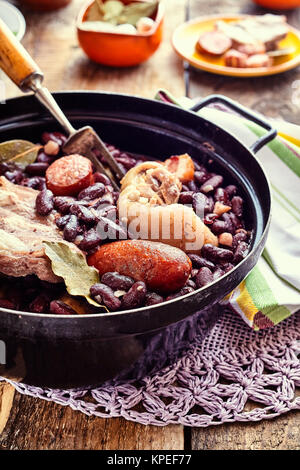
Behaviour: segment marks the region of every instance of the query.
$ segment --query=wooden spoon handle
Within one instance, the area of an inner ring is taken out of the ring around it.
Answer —
[[[8,27],[0,17],[0,66],[3,70],[14,83],[24,91],[30,91],[32,80],[36,80],[38,78],[41,83],[43,75],[38,66]]]

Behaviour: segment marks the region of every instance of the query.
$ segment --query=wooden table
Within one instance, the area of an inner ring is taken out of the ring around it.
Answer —
[[[300,449],[299,413],[293,412],[272,420],[249,424],[237,423],[201,429],[184,428],[178,424],[165,427],[143,426],[120,419],[103,419],[86,416],[67,407],[21,395],[9,385],[0,385],[0,449],[69,449],[144,450],[237,449],[259,450],[263,449],[290,450]],[[27,22],[27,33],[23,42],[46,75],[46,84],[50,90],[87,89],[129,93],[151,98],[159,87],[166,87],[177,96],[184,95],[183,64],[173,52],[170,43],[171,34],[175,27],[184,21],[184,0],[166,0],[166,15],[164,41],[156,54],[146,63],[138,67],[123,69],[110,69],[91,63],[78,46],[73,22],[83,0],[74,0],[70,6],[61,11],[42,15],[25,11]],[[293,103],[294,85],[300,78],[300,68],[281,75],[268,78],[241,79],[218,76],[196,71],[191,72],[191,97],[204,96],[215,92],[225,94],[269,116],[286,119],[300,124],[300,107]],[[193,0],[191,17],[217,13],[263,13],[249,0]],[[300,28],[300,9],[288,14],[290,23]],[[5,78],[7,97],[19,95],[19,90]]]

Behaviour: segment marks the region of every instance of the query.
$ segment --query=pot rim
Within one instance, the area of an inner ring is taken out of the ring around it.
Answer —
[[[266,189],[268,192],[270,203],[268,214],[264,229],[260,237],[252,247],[246,257],[230,271],[206,286],[204,286],[192,292],[168,301],[163,302],[159,304],[121,311],[105,313],[100,313],[77,315],[62,315],[42,313],[42,314],[2,308],[0,306],[0,312],[27,317],[55,319],[60,318],[70,319],[87,318],[118,318],[121,316],[133,314],[151,309],[151,312],[158,309],[163,305],[175,305],[176,302],[184,300],[209,289],[230,276],[236,271],[240,269],[249,259],[260,245],[261,241],[267,237],[271,221],[272,209],[272,198],[270,182],[262,165],[253,151],[237,139],[233,134],[222,128],[226,134],[252,156],[256,161],[266,181]],[[54,97],[57,96],[82,93],[81,94],[112,95],[118,97],[123,97],[134,98],[145,102],[158,104],[164,106],[170,106],[177,109],[181,109],[176,105],[171,103],[167,103],[151,99],[124,93],[114,93],[102,91],[86,90],[65,90],[59,91],[53,93]],[[208,122],[216,126],[214,123],[192,111],[181,108],[182,112],[192,114],[205,122]],[[5,102],[8,103],[32,97],[32,93],[25,96],[12,97]],[[10,118],[9,123],[13,122]]]

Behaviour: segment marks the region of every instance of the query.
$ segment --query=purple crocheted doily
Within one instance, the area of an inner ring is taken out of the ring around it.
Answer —
[[[257,421],[273,417],[292,410],[300,409],[300,397],[296,397],[296,387],[300,385],[300,311],[275,327],[258,332],[251,330],[235,313],[225,312],[204,341],[195,340],[188,351],[175,364],[145,378],[137,384],[110,385],[84,391],[60,390],[47,388],[43,389],[9,381],[20,393],[55,402],[86,414],[105,418],[112,417],[121,417],[138,423],[164,426],[172,423],[202,427],[236,421]]]

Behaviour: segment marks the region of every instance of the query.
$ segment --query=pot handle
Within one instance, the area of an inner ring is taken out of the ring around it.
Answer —
[[[222,103],[232,110],[236,112],[243,117],[259,125],[269,132],[263,136],[256,141],[249,149],[255,154],[264,146],[274,139],[277,135],[277,130],[273,128],[271,124],[269,123],[262,117],[241,105],[226,97],[222,95],[210,95],[194,105],[189,110],[196,112],[205,107],[211,104],[216,103]]]

